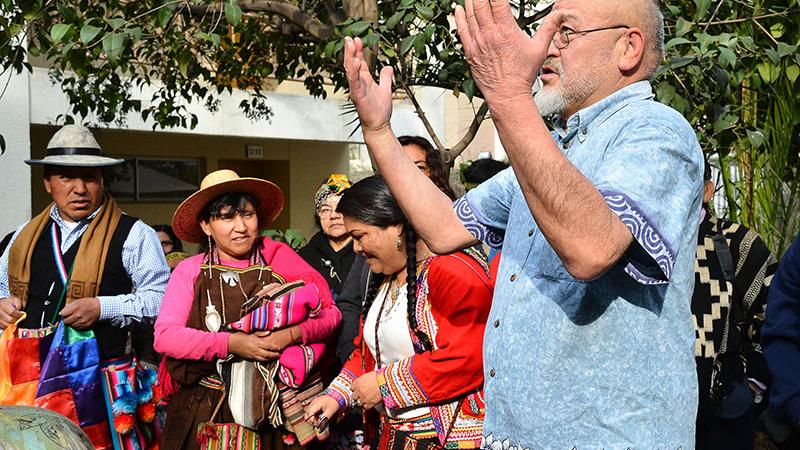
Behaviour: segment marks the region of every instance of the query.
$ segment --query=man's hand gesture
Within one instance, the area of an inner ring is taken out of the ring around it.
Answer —
[[[533,38],[528,37],[519,27],[512,13],[508,0],[466,0],[464,8],[455,6],[455,18],[459,36],[473,76],[484,97],[490,104],[519,96],[530,98],[537,73],[546,58],[549,46],[556,31],[561,24],[561,13],[554,9],[538,29]]]

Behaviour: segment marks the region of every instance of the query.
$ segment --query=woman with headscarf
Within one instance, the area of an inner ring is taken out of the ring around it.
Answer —
[[[341,315],[335,307],[324,279],[288,246],[257,235],[259,230],[269,224],[282,211],[284,200],[280,188],[268,181],[251,178],[241,178],[232,170],[219,170],[208,175],[201,183],[201,189],[182,203],[173,217],[173,229],[179,238],[190,243],[208,242],[208,250],[183,261],[177,266],[170,280],[155,328],[155,348],[167,357],[166,367],[179,388],[170,401],[161,446],[170,449],[198,449],[198,427],[205,429],[209,423],[230,424],[236,422],[225,398],[225,384],[218,374],[215,362],[233,356],[270,367],[287,347],[297,344],[323,343],[335,330]],[[270,332],[260,331],[254,333],[226,332],[226,325],[241,320],[244,303],[278,283],[285,283],[297,280],[314,287],[321,299],[320,309],[301,323]],[[229,430],[247,437],[249,445],[258,445],[266,449],[301,448],[298,444],[288,445],[283,441],[287,433],[279,427],[268,424],[256,430],[243,429],[237,424]],[[278,395],[272,385],[268,395]]]
[[[356,348],[340,373],[323,395],[315,399],[306,409],[306,417],[320,425],[359,405],[365,412],[365,442],[373,448],[386,449],[423,448],[480,448],[484,410],[482,398],[482,339],[491,301],[492,289],[488,268],[482,258],[471,251],[442,256],[432,254],[410,225],[381,177],[373,176],[357,183],[344,193],[338,207],[354,240],[354,249],[365,257],[371,271]]]

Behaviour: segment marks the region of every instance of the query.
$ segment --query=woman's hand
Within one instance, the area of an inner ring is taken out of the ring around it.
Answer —
[[[252,334],[238,333],[230,334],[228,342],[228,352],[246,359],[256,361],[266,361],[280,358],[280,350],[276,350],[274,340],[269,339],[270,332],[266,331],[260,331]]]
[[[335,399],[327,395],[321,395],[316,397],[313,401],[304,407],[305,412],[304,416],[305,420],[315,425],[315,427],[320,428],[320,421],[329,420],[335,416],[339,411],[339,404]]]
[[[363,375],[353,382],[351,386],[354,401],[364,409],[372,409],[383,401],[380,391],[376,372],[372,371]]]
[[[363,49],[363,44],[360,38],[354,39],[346,36],[344,50],[344,65],[348,80],[351,100],[356,108],[364,134],[379,131],[384,131],[390,127],[390,120],[392,113],[392,84],[393,70],[390,66],[386,66],[381,69],[378,83],[375,82],[364,58]]]

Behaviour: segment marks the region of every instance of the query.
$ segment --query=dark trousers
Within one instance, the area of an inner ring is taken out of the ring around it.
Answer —
[[[733,419],[722,419],[717,417],[705,418],[701,421],[697,421],[696,438],[696,450],[753,450],[755,433],[754,429],[755,425],[755,419],[752,407],[750,410],[741,417]]]

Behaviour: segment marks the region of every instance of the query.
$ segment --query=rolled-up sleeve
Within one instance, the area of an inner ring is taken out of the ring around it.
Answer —
[[[622,221],[630,231],[634,239],[621,262],[625,265],[625,272],[642,284],[667,284],[671,278],[676,258],[676,246],[682,233],[688,229],[699,225],[686,223],[692,213],[691,209],[702,191],[702,154],[692,130],[686,126],[680,132],[668,127],[643,124],[636,124],[625,129],[616,139],[621,145],[611,145],[605,158],[605,163],[596,173],[600,174],[595,181],[596,186],[605,199],[608,206]]]
[[[509,167],[483,183],[453,203],[454,210],[458,218],[468,231],[478,240],[498,250],[502,247],[515,189],[519,189],[513,170]]]
[[[113,296],[99,296],[101,310],[100,315],[100,320],[109,320],[116,326],[123,327],[134,321],[153,320],[157,317],[170,275],[170,271],[168,267],[158,238],[154,230],[141,221],[137,221],[133,225],[127,238],[123,245],[122,256],[123,266],[130,277],[133,285],[133,293]]]

